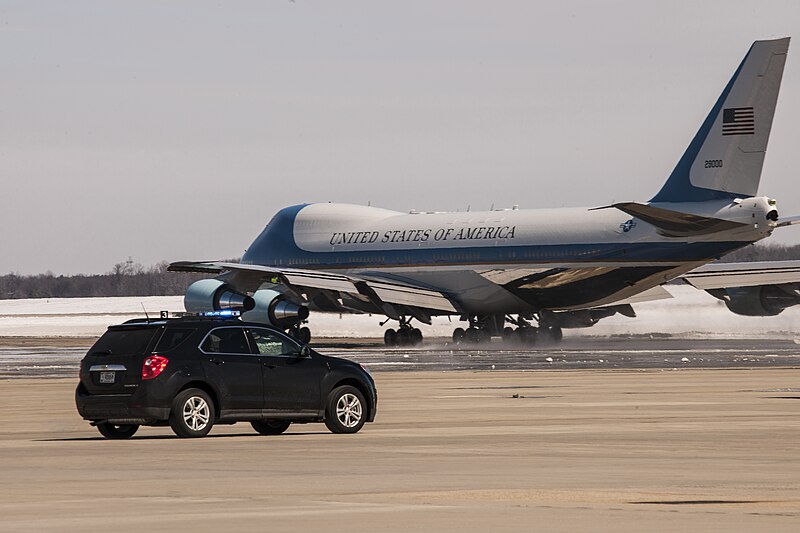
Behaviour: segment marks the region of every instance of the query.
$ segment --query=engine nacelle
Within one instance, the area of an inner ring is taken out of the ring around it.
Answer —
[[[270,289],[260,289],[253,294],[254,307],[242,315],[243,320],[266,323],[285,329],[296,325],[307,319],[309,315],[308,307],[293,302],[280,292]]]
[[[243,312],[253,309],[256,305],[253,298],[235,291],[226,283],[217,279],[205,279],[195,282],[189,286],[184,297],[184,306],[187,312],[194,313],[227,310],[239,310]]]
[[[724,301],[729,310],[738,315],[751,316],[774,316],[779,314],[785,309],[794,305],[800,304],[800,297],[788,286],[786,291],[779,285],[766,285],[760,286],[730,288],[706,291]]]

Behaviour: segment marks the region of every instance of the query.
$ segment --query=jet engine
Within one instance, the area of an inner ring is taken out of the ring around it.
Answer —
[[[710,294],[724,301],[729,310],[738,315],[751,316],[774,316],[779,314],[785,309],[800,303],[800,295],[794,283],[785,285],[769,285],[707,290]]]
[[[233,310],[248,311],[254,308],[256,304],[253,298],[237,292],[228,284],[217,279],[203,279],[195,282],[188,287],[184,299],[184,306],[187,312],[194,313],[227,310]]]
[[[272,289],[262,289],[255,292],[252,298],[254,307],[241,315],[244,320],[271,324],[276,327],[287,329],[299,324],[309,317],[309,311],[307,307],[296,303],[288,299],[284,294]]]

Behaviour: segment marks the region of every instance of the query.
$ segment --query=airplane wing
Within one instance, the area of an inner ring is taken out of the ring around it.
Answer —
[[[683,280],[699,289],[703,290],[724,302],[731,312],[746,316],[775,316],[790,307],[800,304],[800,261],[768,261],[762,262],[728,263],[711,264],[700,267],[684,275]]]
[[[365,312],[381,312],[393,318],[406,314],[411,315],[425,323],[430,323],[430,314],[456,314],[461,312],[453,299],[442,292],[393,280],[372,277],[352,276],[308,269],[295,269],[213,261],[182,261],[170,264],[167,270],[175,272],[194,272],[214,274],[230,273],[236,277],[250,281],[250,285],[256,287],[264,282],[279,283],[298,293],[305,293],[312,298],[321,295],[325,303],[320,304],[330,310]]]
[[[702,290],[758,286],[763,285],[777,285],[793,283],[800,283],[800,261],[766,261],[764,262],[716,263],[701,266],[680,277],[690,285]]]

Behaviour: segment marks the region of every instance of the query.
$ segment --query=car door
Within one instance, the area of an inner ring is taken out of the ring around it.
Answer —
[[[261,355],[263,366],[264,400],[264,415],[286,415],[291,413],[317,417],[324,408],[321,396],[321,382],[328,370],[327,366],[319,357],[315,357],[313,353],[302,355],[300,346],[290,338],[275,331],[265,328],[249,328],[251,341]]]
[[[263,385],[261,356],[253,352],[243,328],[238,326],[226,326],[213,329],[206,336],[200,346],[205,358],[204,367],[207,379],[220,391],[221,417],[230,416],[248,416],[259,417],[263,402]]]

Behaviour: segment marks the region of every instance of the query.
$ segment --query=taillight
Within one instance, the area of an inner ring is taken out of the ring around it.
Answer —
[[[142,380],[148,380],[153,379],[162,373],[168,364],[168,358],[153,353],[144,360],[142,368]]]

